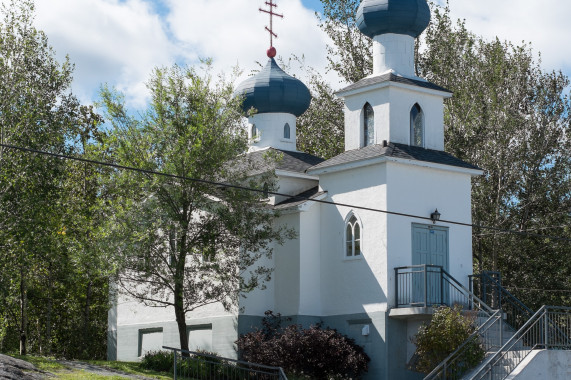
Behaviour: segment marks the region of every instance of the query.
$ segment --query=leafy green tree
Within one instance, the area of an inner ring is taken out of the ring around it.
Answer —
[[[160,68],[155,70],[148,84],[151,100],[148,109],[137,118],[128,113],[121,95],[105,87],[101,95],[106,114],[113,127],[107,144],[119,164],[165,173],[173,177],[119,170],[111,178],[117,198],[115,202],[114,234],[120,256],[118,282],[123,292],[148,306],[173,308],[178,326],[181,348],[188,349],[186,313],[204,305],[220,302],[228,309],[236,306],[238,294],[261,286],[270,276],[272,270],[257,265],[259,258],[271,255],[273,244],[282,242],[292,231],[273,227],[275,212],[265,205],[263,192],[257,193],[211,183],[215,181],[270,190],[275,187],[275,176],[272,170],[257,168],[246,154],[247,138],[241,120],[240,99],[232,96],[232,86],[222,81],[214,82],[209,73],[209,65],[207,61],[204,75],[189,67]]]
[[[484,175],[474,179],[472,197],[474,223],[497,228],[570,238],[571,180],[571,145],[569,79],[560,72],[545,72],[535,60],[529,45],[516,46],[508,42],[486,41],[468,31],[462,21],[453,24],[447,8],[433,7],[433,21],[426,31],[424,39],[425,48],[419,57],[418,68],[421,76],[453,91],[455,96],[445,102],[445,143],[447,151],[484,169]],[[526,237],[487,230],[475,230],[474,250],[480,269],[499,270],[504,276],[506,284],[529,305],[536,308],[545,303],[569,303],[569,294],[562,292],[555,297],[553,293],[529,291],[533,289],[563,290],[569,289],[571,244],[567,241],[536,237]]]
[[[474,318],[462,314],[462,306],[456,306],[452,308],[443,306],[436,309],[429,324],[423,324],[412,340],[416,347],[415,358],[415,370],[427,374],[431,372],[439,364],[466,341],[476,330],[474,323]],[[450,363],[447,369],[445,378],[459,378],[463,373],[479,364],[484,359],[485,351],[477,336],[464,347],[461,359]]]
[[[57,62],[44,34],[33,27],[33,1],[25,0],[2,5],[3,20],[0,27],[0,139],[2,143],[61,153],[66,151],[66,133],[71,121],[69,115],[78,103],[69,91],[72,67],[67,60],[62,65]],[[2,246],[2,259],[6,265],[3,275],[8,287],[4,300],[12,311],[15,303],[19,303],[19,336],[21,354],[26,352],[28,321],[28,290],[42,264],[43,259],[50,256],[62,212],[58,207],[59,195],[56,189],[63,174],[64,163],[0,147],[0,232],[0,239]]]
[[[327,47],[328,55],[329,69],[336,71],[347,83],[354,83],[372,73],[372,43],[371,39],[363,35],[356,27],[356,16],[357,10],[360,4],[360,0],[321,0],[323,7],[323,16],[317,15],[320,22],[320,26],[332,40],[333,45]]]
[[[106,262],[100,258],[95,234],[87,235],[90,230],[99,231],[101,218],[96,218],[101,190],[92,167],[0,146],[0,274],[0,317],[3,327],[0,333],[0,348],[11,351],[19,345],[21,353],[31,352],[76,357],[102,358],[105,353],[105,332],[108,304]],[[70,90],[73,68],[69,61],[58,62],[45,34],[33,27],[34,5],[32,0],[14,1],[2,5],[0,28],[0,142],[4,144],[63,154],[88,155],[93,146],[95,133],[101,120],[90,108],[81,106]]]
[[[323,78],[320,74],[307,67],[306,69],[310,78],[309,83],[309,87],[312,94],[312,99],[309,109],[297,119],[297,148],[301,151],[320,157],[327,159],[336,156],[344,151],[344,124],[343,101],[335,96],[331,87]]]

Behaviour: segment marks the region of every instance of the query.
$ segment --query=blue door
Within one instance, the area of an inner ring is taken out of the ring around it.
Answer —
[[[412,224],[412,265],[423,265],[423,264],[439,266],[448,271],[448,228],[439,226],[416,224]],[[438,268],[428,268],[426,273],[421,269],[416,269],[412,275],[413,286],[412,303],[418,305],[426,303],[428,305],[447,304],[448,294],[448,287],[443,287],[440,271]]]

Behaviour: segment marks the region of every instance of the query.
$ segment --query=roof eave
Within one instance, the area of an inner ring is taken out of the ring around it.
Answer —
[[[343,98],[358,94],[365,92],[375,91],[376,90],[391,86],[411,90],[409,89],[414,89],[415,91],[427,94],[441,96],[444,98],[449,98],[453,96],[452,92],[445,90],[440,90],[427,88],[412,84],[401,83],[388,80],[384,82],[371,84],[356,88],[348,90],[341,90],[335,93],[336,96]]]

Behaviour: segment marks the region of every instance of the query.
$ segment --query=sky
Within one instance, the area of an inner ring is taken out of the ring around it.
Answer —
[[[214,59],[214,71],[229,74],[237,64],[243,72],[237,83],[267,60],[266,50],[269,46],[269,35],[264,30],[270,18],[257,10],[266,0],[36,0],[36,27],[45,31],[60,60],[67,55],[75,65],[73,91],[84,103],[94,103],[101,84],[106,83],[125,93],[128,104],[135,108],[143,108],[148,99],[145,83],[154,67],[169,66],[174,63],[195,65],[202,58],[208,57]],[[571,23],[567,21],[571,11],[571,0],[449,0],[453,17],[465,19],[468,29],[489,39],[497,37],[517,43],[530,42],[535,52],[541,51],[543,69],[548,70],[561,70],[571,77],[571,51],[568,40],[571,35]],[[334,88],[343,87],[334,73],[327,73],[326,49],[329,39],[319,28],[315,12],[322,12],[320,0],[275,0],[278,5],[277,12],[285,14],[283,19],[275,19],[274,28],[279,38],[273,42],[280,57],[286,60],[293,55],[304,58],[306,64],[324,74]],[[293,65],[289,73],[300,75],[300,70]]]

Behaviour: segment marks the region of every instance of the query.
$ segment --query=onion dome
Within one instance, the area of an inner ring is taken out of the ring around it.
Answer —
[[[299,116],[305,112],[309,107],[311,99],[311,95],[309,89],[299,80],[285,73],[278,65],[271,57],[266,66],[256,75],[248,79],[238,86],[236,93],[245,97],[241,108],[246,112],[252,107],[256,109],[258,113],[287,113]]]
[[[414,38],[418,37],[426,28],[430,21],[430,10],[426,0],[362,0],[357,12],[357,26],[363,34],[371,38],[379,35],[388,33],[409,35]]]

